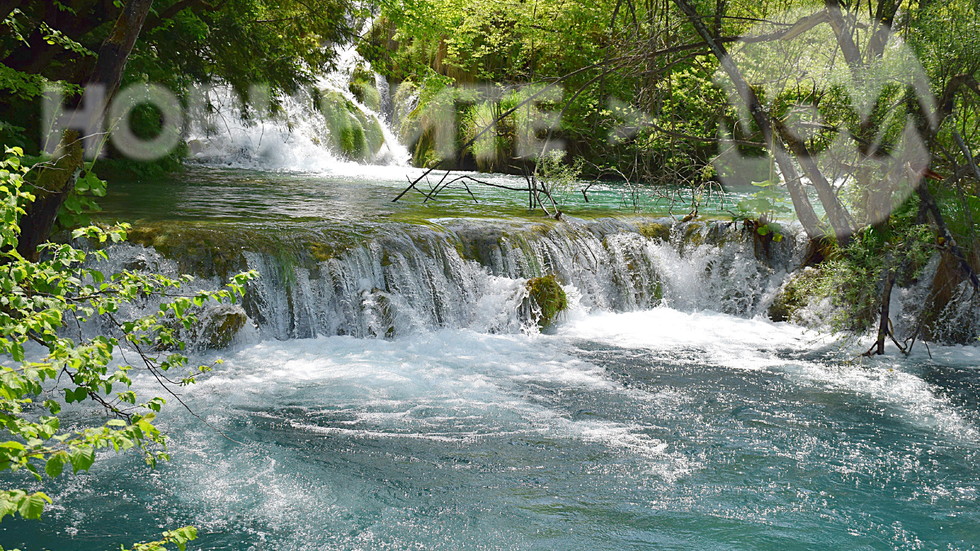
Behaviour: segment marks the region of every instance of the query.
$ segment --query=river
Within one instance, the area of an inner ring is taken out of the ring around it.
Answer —
[[[405,185],[401,168],[330,176],[205,167],[159,182],[119,185],[105,201],[106,217],[156,229],[142,237],[172,258],[140,246],[116,247],[118,262],[198,270],[206,286],[228,271],[252,267],[263,275],[250,290],[249,324],[225,350],[195,352],[201,362],[222,356],[226,362],[181,394],[195,416],[173,405],[161,420],[171,439],[172,461],[151,471],[136,456],[104,454],[91,470],[45,487],[56,502],[41,522],[5,521],[0,527],[3,545],[40,549],[99,550],[152,537],[163,529],[194,523],[201,535],[189,548],[205,550],[458,549],[622,550],[631,549],[977,549],[980,545],[980,375],[980,348],[917,345],[912,358],[857,359],[861,344],[764,318],[766,305],[802,252],[791,236],[764,254],[738,227],[719,223],[674,224],[662,217],[674,208],[651,200],[636,208],[614,188],[599,189],[589,203],[570,198],[565,222],[552,222],[525,209],[526,197],[474,185],[479,204],[461,187],[428,204],[417,192],[394,204],[390,199]],[[556,272],[573,306],[551,329],[539,334],[518,313],[526,278]],[[718,199],[703,210],[721,215],[729,208]],[[137,388],[158,393],[154,382],[138,376]],[[93,412],[75,409],[68,419],[87,420]]]

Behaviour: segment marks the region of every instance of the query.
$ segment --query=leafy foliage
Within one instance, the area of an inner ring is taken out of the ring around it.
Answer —
[[[830,257],[821,264],[816,272],[798,280],[796,292],[800,297],[828,298],[836,308],[830,322],[834,330],[861,333],[872,327],[881,304],[881,289],[886,271],[894,271],[900,284],[909,284],[922,276],[924,268],[938,248],[935,230],[926,224],[917,223],[912,215],[916,201],[910,201],[895,218],[891,226],[864,228],[845,248],[835,247]]]
[[[576,159],[570,162],[565,162],[566,152],[559,150],[551,150],[537,160],[536,174],[539,181],[545,186],[546,190],[560,207],[568,195],[575,192],[583,171],[584,163],[582,159]]]
[[[156,0],[144,24],[139,39],[128,60],[123,85],[135,82],[154,82],[186,98],[196,84],[226,83],[245,99],[252,85],[267,85],[273,93],[291,93],[315,80],[316,76],[332,66],[335,54],[332,45],[352,39],[364,14],[349,0],[216,0],[212,1]],[[47,129],[40,128],[39,105],[44,86],[49,83],[71,84],[73,93],[79,91],[93,70],[97,53],[122,8],[124,2],[53,2],[49,0],[27,0],[13,3],[16,9],[7,10],[0,5],[0,51],[0,89],[11,96],[0,104],[0,138],[33,149]],[[132,122],[137,135],[156,135],[160,120],[155,113],[135,113]],[[173,169],[173,157],[159,162]],[[139,172],[139,168],[120,166],[126,172]]]
[[[167,531],[162,534],[162,539],[153,542],[139,543],[130,548],[121,547],[121,551],[166,551],[166,546],[171,544],[175,545],[179,551],[185,551],[188,542],[197,538],[197,530],[193,527],[185,527],[171,531]]]
[[[86,251],[67,244],[45,243],[40,262],[30,262],[19,255],[16,249],[24,207],[34,199],[24,180],[29,167],[22,165],[20,148],[8,148],[0,167],[0,355],[0,439],[0,471],[25,471],[38,480],[59,477],[69,466],[74,474],[92,467],[99,449],[138,450],[150,466],[167,459],[166,437],[153,422],[167,401],[162,397],[139,396],[131,390],[133,370],[145,370],[162,381],[171,381],[168,371],[184,372],[177,385],[193,384],[195,375],[210,370],[210,365],[191,365],[177,336],[180,327],[189,328],[197,321],[197,311],[208,302],[234,302],[243,295],[245,283],[255,275],[251,273],[237,274],[223,290],[185,295],[180,290],[191,276],[173,279],[160,274],[127,271],[107,275],[95,267],[108,258],[105,250]],[[50,500],[43,492],[29,493],[17,488],[0,490],[0,518],[14,514],[31,520],[39,517]],[[65,427],[59,414],[65,405],[89,402],[103,409],[112,417],[102,425]],[[93,226],[76,229],[71,235],[99,246],[126,239],[126,225],[105,229]],[[191,528],[167,533],[162,541],[133,549],[161,549],[169,543],[182,547],[194,535]],[[69,324],[77,328],[96,321],[108,328],[95,337],[70,336]],[[151,300],[160,300],[158,309],[148,314],[125,316],[127,305],[145,305]],[[118,361],[121,348],[132,350],[140,359],[139,367]],[[103,186],[86,177],[88,188]]]
[[[772,180],[752,183],[760,189],[749,197],[738,202],[733,217],[737,220],[742,220],[754,230],[761,237],[771,236],[772,240],[778,242],[784,238],[784,230],[777,220],[788,217],[793,211],[789,201],[781,189],[778,181]]]

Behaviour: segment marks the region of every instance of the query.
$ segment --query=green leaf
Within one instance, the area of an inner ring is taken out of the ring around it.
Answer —
[[[18,451],[24,451],[26,447],[22,443],[14,441],[8,441],[0,444],[0,448]]]
[[[45,472],[49,477],[54,478],[58,476],[62,473],[64,465],[64,459],[61,455],[57,454],[49,458],[45,465]]]
[[[74,473],[84,470],[88,470],[94,462],[95,458],[94,450],[89,447],[77,447],[70,453],[69,458]]]
[[[37,492],[22,499],[18,511],[24,519],[39,519],[43,512],[45,503],[51,503],[51,499],[43,493]]]

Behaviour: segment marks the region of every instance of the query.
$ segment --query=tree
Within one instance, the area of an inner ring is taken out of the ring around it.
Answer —
[[[971,288],[980,287],[976,219],[980,214],[976,144],[980,139],[980,23],[975,16],[976,0],[913,2],[882,0],[767,2],[680,0],[665,3],[628,0],[600,1],[567,13],[552,11],[564,5],[546,0],[497,6],[477,0],[404,1],[386,4],[362,51],[389,78],[413,82],[418,88],[419,105],[406,120],[420,113],[447,83],[504,82],[535,79],[563,87],[561,128],[554,134],[569,143],[572,159],[585,157],[588,175],[613,174],[651,186],[767,183],[765,194],[784,189],[811,243],[809,264],[831,261],[826,273],[849,274],[862,286],[855,302],[838,305],[852,320],[842,325],[861,332],[872,325],[871,312],[878,312],[877,351],[893,336],[887,308],[890,290],[920,277],[922,251],[938,252],[956,272],[928,302],[918,328],[928,335],[930,322],[952,300],[973,300],[949,289],[964,282]],[[481,105],[463,108],[464,127],[456,143],[482,137],[469,154],[479,156],[478,146],[499,147],[509,111],[501,101],[494,117]],[[769,233],[762,210],[748,226]],[[423,133],[415,153],[429,146]],[[484,130],[490,120],[498,127]]]
[[[38,256],[38,247],[48,240],[61,206],[72,192],[84,165],[82,150],[82,136],[76,129],[66,129],[62,136],[56,152],[56,159],[53,164],[44,166],[39,172],[35,198],[20,222],[21,236],[17,245],[21,256],[35,261]],[[129,0],[123,8],[99,51],[94,68],[86,84],[103,86],[105,94],[102,105],[89,106],[94,109],[96,119],[102,119],[113,96],[121,83],[126,64],[154,0]]]
[[[289,93],[310,82],[334,60],[331,44],[352,38],[357,19],[349,0],[288,0],[280,3],[263,0],[128,0],[124,3],[92,0],[69,3],[45,0],[10,0],[0,3],[1,22],[9,32],[0,36],[0,87],[13,92],[13,99],[0,105],[0,135],[7,143],[38,144],[49,129],[40,128],[37,108],[45,83],[62,83],[75,97],[86,84],[104,84],[106,106],[122,83],[151,81],[183,95],[196,83],[223,83],[231,85],[243,98],[253,84],[267,84],[273,93]],[[84,173],[78,135],[70,132],[61,138],[59,152],[49,168],[38,173],[37,199],[24,221],[24,231],[20,244],[22,254],[31,258],[33,249],[46,240],[62,203],[72,194],[75,180]],[[136,121],[146,127],[143,132],[152,136],[159,130],[159,118],[151,112]]]

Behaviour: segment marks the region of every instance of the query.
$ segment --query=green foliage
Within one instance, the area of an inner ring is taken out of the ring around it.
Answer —
[[[78,178],[74,189],[62,205],[57,218],[57,228],[62,229],[70,229],[88,225],[91,223],[90,215],[101,210],[93,198],[98,197],[104,197],[107,191],[106,182],[97,176],[91,163],[87,163],[85,172]]]
[[[327,139],[332,149],[350,159],[364,162],[370,161],[383,145],[384,139],[382,127],[377,118],[364,112],[354,103],[338,92],[327,90],[320,94],[319,107],[327,123]]]
[[[57,46],[68,52],[82,56],[96,56],[95,52],[77,42],[58,30],[51,28],[45,21],[38,26],[45,43],[51,46]]]
[[[375,84],[374,74],[362,66],[357,66],[353,72],[348,87],[355,99],[368,108],[377,112],[381,110],[381,96]]]
[[[784,231],[777,219],[790,215],[793,211],[791,204],[782,190],[778,181],[772,180],[752,183],[760,189],[749,197],[738,202],[736,206],[736,211],[733,215],[734,219],[743,221],[761,237],[771,237],[772,241],[780,242],[784,237]]]
[[[411,145],[413,152],[413,161],[416,166],[431,166],[440,161],[444,152],[436,150],[436,133],[438,128],[445,120],[446,113],[454,113],[456,108],[454,102],[456,97],[452,88],[452,80],[431,71],[425,71],[417,86],[410,81],[408,85],[403,83],[400,87],[395,99],[404,102],[407,94],[418,92],[418,99],[415,106],[406,113],[399,113],[397,133],[400,140]]]
[[[31,262],[17,254],[20,218],[33,198],[24,179],[30,169],[22,163],[22,150],[8,147],[0,171],[0,359],[0,471],[25,471],[38,480],[59,477],[69,466],[73,473],[90,469],[96,459],[97,449],[137,450],[151,466],[168,458],[165,436],[153,423],[166,401],[163,397],[140,396],[130,389],[134,370],[145,370],[160,378],[165,371],[183,372],[179,384],[193,384],[195,375],[210,370],[210,365],[193,366],[181,351],[185,347],[178,337],[178,331],[196,324],[199,310],[208,302],[235,302],[244,294],[244,286],[254,273],[237,274],[222,290],[186,295],[180,289],[191,277],[170,278],[160,274],[129,271],[107,274],[98,269],[98,263],[109,258],[104,250],[85,251],[66,244],[42,244],[41,261]],[[11,514],[30,519],[38,518],[50,499],[42,493],[29,493],[17,488],[0,489],[0,518]],[[89,402],[105,411],[111,419],[100,425],[64,428],[59,415],[64,405]],[[73,239],[85,239],[97,246],[125,240],[127,225],[106,229],[91,226],[73,230]],[[68,326],[98,320],[110,330],[93,338],[69,337]],[[162,549],[166,543],[181,546],[194,536],[192,528],[166,533],[163,541],[133,549]],[[127,305],[142,305],[159,300],[158,310],[133,317],[123,315]],[[131,349],[140,360],[138,366],[119,361],[121,348]],[[91,177],[85,176],[83,187],[90,192],[104,188]]]
[[[40,97],[43,92],[43,87],[46,81],[43,77],[18,71],[0,63],[0,88],[6,93],[23,100],[33,100]]]
[[[469,149],[469,153],[473,156],[479,169],[488,172],[502,169],[509,158],[513,147],[513,140],[508,138],[505,127],[506,121],[495,122],[501,111],[499,104],[488,102],[480,102],[468,108],[463,115],[461,122],[463,137],[466,141],[475,140]],[[480,134],[485,129],[492,126],[496,128]]]
[[[863,332],[870,328],[875,320],[875,315],[880,304],[880,287],[885,266],[882,250],[884,242],[879,232],[867,231],[860,234],[843,250],[836,256],[824,262],[821,268],[821,276],[815,283],[817,296],[830,297],[837,309],[832,320],[835,329],[843,331]]]
[[[612,32],[606,28],[616,2],[603,0],[597,3],[568,3],[551,0],[532,3],[518,2],[490,2],[486,0],[404,0],[384,3],[367,41],[360,44],[359,49],[378,71],[395,81],[407,80],[421,84],[420,108],[425,110],[434,96],[425,97],[426,88],[437,90],[441,87],[426,83],[436,75],[442,78],[441,84],[462,85],[478,82],[502,85],[526,84],[554,78],[602,60]],[[595,146],[595,155],[605,155],[608,125],[596,125],[594,110],[604,105],[603,94],[594,87],[586,87],[565,114],[560,132],[563,139]],[[489,135],[468,152],[478,164],[498,170],[508,165],[504,162],[513,149],[515,129],[522,128],[521,113],[516,114],[498,127],[496,136]],[[492,112],[505,112],[517,98],[523,99],[529,93],[525,90],[505,93],[499,106],[475,104],[469,112],[458,113],[458,121],[469,126],[461,134],[472,136],[478,132],[476,125],[487,120]],[[432,161],[431,140],[414,127],[409,135],[421,136],[415,148],[416,163]],[[595,75],[584,73],[562,83],[568,97]],[[611,73],[604,82],[608,88],[617,88],[625,78]],[[621,94],[626,97],[634,95],[634,88]]]
[[[167,18],[161,18],[179,0],[166,0],[154,3],[157,16],[149,19],[128,67],[131,78],[162,83],[174,90],[184,90],[190,83],[221,81],[228,83],[244,97],[252,84],[267,83],[274,92],[294,92],[299,86],[311,84],[316,76],[331,66],[334,56],[331,44],[345,41],[353,37],[360,14],[349,0],[229,0],[210,8],[208,3],[190,3],[182,10]]]
[[[163,532],[161,540],[150,542],[134,544],[130,549],[122,545],[119,551],[167,551],[167,546],[173,544],[180,551],[185,551],[187,542],[197,539],[197,529],[189,526],[170,531]]]
[[[895,273],[899,284],[909,284],[922,275],[922,271],[936,250],[936,240],[935,231],[927,225],[919,224],[908,218],[896,217],[892,225],[882,229],[869,227],[858,233],[847,247],[836,249],[835,254],[821,264],[818,275],[801,281],[796,293],[805,296],[829,298],[836,309],[831,322],[835,329],[841,331],[864,332],[875,322],[881,299],[881,288],[885,271],[889,270]]]
[[[348,0],[222,0],[215,2],[189,2],[182,0],[156,0],[143,26],[140,37],[128,59],[123,85],[135,82],[155,82],[182,96],[196,84],[228,83],[243,98],[253,84],[267,84],[274,94],[291,93],[314,82],[317,76],[332,67],[335,55],[332,44],[351,40],[365,12]],[[38,110],[45,83],[64,82],[77,88],[90,76],[96,56],[123,7],[123,2],[53,2],[49,0],[22,0],[0,24],[0,89],[6,96],[0,104],[0,137],[9,143],[38,144],[46,129],[40,128]],[[160,118],[148,109],[137,109],[132,118],[135,133],[153,135]],[[149,163],[172,168],[173,159]]]
[[[577,191],[584,165],[584,160],[578,157],[570,162],[566,161],[567,152],[559,150],[551,150],[538,159],[536,166],[536,175],[539,180],[546,188],[551,197],[560,205],[567,196]]]

